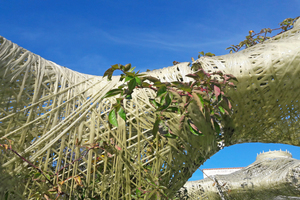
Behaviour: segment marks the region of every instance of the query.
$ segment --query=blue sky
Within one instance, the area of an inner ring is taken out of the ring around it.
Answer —
[[[171,66],[174,60],[182,62],[191,61],[191,57],[197,58],[198,51],[210,52],[220,55],[228,53],[225,49],[232,44],[238,44],[247,35],[249,30],[259,31],[263,28],[278,28],[278,23],[289,17],[295,17],[300,15],[300,0],[291,0],[287,1],[277,0],[254,0],[250,1],[232,0],[222,1],[212,0],[208,1],[192,0],[131,0],[87,0],[83,1],[75,0],[70,1],[46,0],[41,1],[35,0],[11,0],[1,2],[0,13],[0,35],[37,54],[56,63],[80,72],[95,75],[103,75],[104,71],[112,65],[118,63],[125,64],[130,63],[142,71],[149,69],[156,69]],[[299,147],[275,144],[242,144],[227,147],[208,160],[201,168],[244,167],[254,162],[257,153],[262,151],[288,149],[296,159],[300,159],[300,151]],[[202,178],[202,173],[198,170],[190,180],[197,180]]]

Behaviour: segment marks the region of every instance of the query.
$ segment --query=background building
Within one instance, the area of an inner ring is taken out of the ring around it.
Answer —
[[[219,175],[223,175],[232,173],[237,171],[245,167],[233,167],[231,168],[215,168],[207,169],[203,169],[203,178],[207,178],[207,176],[210,176],[218,174]]]

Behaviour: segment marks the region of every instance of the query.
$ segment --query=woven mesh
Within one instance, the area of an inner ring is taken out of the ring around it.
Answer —
[[[233,107],[234,113],[231,118],[225,119],[223,128],[225,135],[226,145],[249,142],[280,143],[295,145],[300,146],[299,133],[299,125],[298,121],[299,115],[299,107],[300,101],[299,96],[300,80],[299,82],[300,72],[300,20],[298,20],[293,29],[277,36],[261,44],[258,44],[252,47],[236,53],[208,58],[209,57],[202,58],[197,61],[207,70],[211,72],[220,70],[226,73],[235,75],[239,81],[237,90],[227,91],[233,102]]]
[[[146,179],[155,182],[159,181],[159,185],[169,186],[165,191],[169,196],[179,189],[187,180],[202,162],[199,157],[209,157],[217,151],[217,146],[203,151],[200,143],[207,146],[216,143],[211,126],[206,124],[207,132],[205,137],[200,138],[187,133],[187,126],[182,131],[178,130],[178,116],[173,116],[169,124],[173,131],[181,139],[169,141],[158,134],[155,139],[151,132],[155,118],[152,107],[149,103],[148,99],[155,96],[151,90],[136,90],[132,100],[124,103],[127,113],[127,123],[119,119],[119,128],[110,128],[108,122],[108,114],[116,98],[100,99],[106,92],[119,85],[119,77],[113,77],[111,82],[105,78],[83,74],[76,72],[46,60],[16,45],[0,36],[0,103],[0,111],[1,119],[0,134],[2,143],[7,143],[6,139],[14,141],[13,148],[24,156],[31,162],[44,171],[59,172],[58,179],[52,177],[53,184],[63,181],[72,176],[80,175],[92,191],[91,196],[98,195],[106,199],[131,199],[131,194],[135,193],[136,188],[141,188],[147,191],[152,191],[157,187],[150,184]],[[187,62],[176,66],[153,71],[148,74],[166,81],[188,81],[185,75],[192,72]],[[29,167],[26,172],[22,161],[12,153],[2,152],[1,162],[4,169],[3,174],[8,170],[30,174],[36,170]],[[24,185],[24,190],[16,190],[23,196],[30,197],[41,188],[46,187],[45,183],[38,183],[29,179]],[[95,143],[101,140],[105,142],[105,151],[97,150],[92,150],[81,160],[60,171],[59,170],[84,154],[86,150],[82,145]],[[75,184],[74,179],[70,179],[63,184],[63,191],[73,192]],[[121,148],[120,152],[116,150],[115,145]],[[7,180],[3,178],[1,182]],[[6,187],[2,192],[10,187]]]
[[[300,197],[300,160],[293,159],[290,153],[279,151],[273,151],[260,154],[254,163],[236,172],[226,175],[214,175],[199,181],[189,181],[184,185],[189,195],[190,199],[220,199],[220,193],[227,199],[243,199],[247,200],[258,199],[275,199],[283,195],[287,199],[294,197]],[[214,185],[215,180],[217,180],[219,185],[218,189],[216,182]]]
[[[44,171],[59,172],[58,178],[50,178],[54,185],[72,176],[80,175],[91,191],[91,196],[100,195],[102,199],[130,199],[137,187],[147,191],[153,191],[160,185],[166,186],[163,191],[171,198],[203,162],[219,150],[215,135],[210,125],[197,110],[196,105],[192,104],[189,111],[195,125],[201,129],[205,137],[192,136],[186,124],[180,131],[178,127],[179,116],[172,116],[168,123],[173,133],[179,136],[179,140],[167,139],[157,134],[155,139],[151,132],[155,118],[153,107],[149,104],[148,99],[155,96],[151,90],[139,89],[134,92],[133,99],[124,103],[127,111],[127,123],[119,119],[119,128],[110,128],[108,124],[108,114],[116,98],[100,99],[105,93],[121,84],[117,75],[110,82],[105,78],[79,73],[46,60],[5,39],[0,36],[0,142],[7,143],[7,139],[14,141],[13,148]],[[234,112],[232,118],[227,118],[222,122],[226,145],[247,142],[278,142],[299,145],[298,121],[299,68],[300,42],[299,25],[269,41],[234,54],[209,58],[205,57],[197,60],[207,71],[221,70],[237,77],[239,81],[237,91],[227,91],[234,101]],[[35,171],[12,153],[1,151],[1,183],[7,180],[7,173],[29,174]],[[175,66],[153,71],[147,73],[164,81],[188,81],[185,75],[192,72],[187,63],[181,63]],[[13,183],[1,186],[1,194],[7,189],[14,190],[16,194],[30,198],[35,192],[48,185],[27,179]],[[83,159],[61,170],[60,169],[80,157],[86,150],[82,145],[97,143],[101,140],[105,142],[105,152],[98,149],[91,150]],[[76,186],[74,179],[69,179],[63,186],[63,191],[72,192]],[[146,193],[149,198],[154,198],[153,193]]]

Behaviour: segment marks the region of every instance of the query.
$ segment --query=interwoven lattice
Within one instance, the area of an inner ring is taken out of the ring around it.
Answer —
[[[292,158],[292,157],[289,153],[281,151],[265,152],[258,155],[256,161],[250,165],[236,172],[226,175],[214,175],[199,181],[189,181],[184,185],[189,195],[190,199],[219,199],[221,194],[227,199],[243,199],[247,200],[258,199],[275,199],[281,196],[285,196],[288,200],[287,196],[291,197],[300,197],[300,161]],[[180,191],[184,191],[183,187]]]
[[[147,100],[154,95],[150,90],[137,90],[133,95],[133,99],[125,103],[127,112],[127,122],[120,120],[118,129],[109,127],[108,120],[108,114],[115,99],[100,99],[105,93],[119,84],[119,77],[113,77],[112,81],[107,82],[107,78],[82,74],[57,65],[34,54],[1,37],[0,42],[0,95],[0,112],[1,116],[0,136],[3,143],[8,139],[14,141],[13,148],[27,158],[34,164],[44,171],[60,172],[58,179],[52,178],[53,184],[63,181],[72,176],[80,175],[89,187],[94,189],[91,195],[99,195],[103,198],[112,199],[131,199],[131,194],[135,193],[136,187],[148,191],[154,191],[156,186],[149,184],[148,180],[155,182],[168,187],[165,191],[170,196],[182,186],[202,162],[199,157],[208,158],[217,151],[216,145],[203,150],[203,146],[209,146],[216,143],[212,129],[207,124],[207,135],[201,138],[186,133],[185,127],[183,131],[178,131],[178,120],[175,116],[169,123],[175,133],[179,135],[179,140],[168,140],[158,135],[154,139],[151,131],[155,118],[153,112],[154,110]],[[191,72],[187,62],[176,66],[150,72],[149,74],[166,81],[188,81],[185,75]],[[18,172],[24,171],[24,163],[12,153],[2,152],[1,163],[5,174],[8,170]],[[30,179],[17,191],[23,196],[30,197],[41,187],[46,187],[44,183],[38,184]],[[97,143],[104,140],[103,149],[90,150],[84,158],[60,171],[58,170],[77,159],[87,151],[84,145]],[[63,190],[71,193],[74,189],[75,179],[70,179],[63,184]],[[8,178],[4,175],[1,182],[5,182]],[[30,167],[28,173],[36,171]],[[116,144],[121,150],[116,149]]]
[[[196,105],[192,105],[189,111],[196,126],[200,127],[205,136],[200,137],[190,134],[188,126],[178,129],[178,116],[173,116],[168,123],[174,134],[178,135],[179,139],[167,139],[157,134],[155,139],[151,132],[154,121],[154,110],[147,100],[154,96],[151,90],[144,89],[135,90],[132,100],[125,102],[127,113],[127,123],[119,119],[119,128],[110,128],[108,122],[108,114],[116,98],[100,99],[106,92],[120,85],[118,76],[109,81],[105,78],[79,73],[46,60],[20,47],[0,36],[0,140],[2,144],[10,140],[14,141],[13,148],[44,171],[58,172],[58,179],[51,177],[53,185],[80,174],[91,192],[91,196],[100,195],[102,199],[130,199],[138,187],[146,191],[153,191],[160,186],[165,186],[164,191],[171,198],[202,163],[219,150],[214,132],[211,127],[197,110]],[[282,34],[269,41],[234,54],[209,58],[205,57],[197,60],[207,71],[220,70],[232,74],[238,78],[237,90],[227,91],[234,101],[232,118],[227,118],[222,122],[226,145],[247,142],[278,142],[299,145],[298,121],[300,60],[300,27],[299,22],[293,29]],[[29,178],[15,182],[16,175],[11,177],[6,174],[15,172],[20,176],[36,171],[11,152],[1,150],[1,184],[1,194],[6,190],[14,190],[15,194],[29,198],[41,188],[47,187],[47,183],[33,181]],[[192,71],[187,63],[181,63],[175,66],[153,71],[147,73],[164,81],[189,81],[185,75]],[[92,145],[103,140],[102,149],[93,149],[81,160],[61,170],[60,169],[82,156],[86,151],[85,145]],[[71,193],[76,185],[75,180],[71,178],[63,184],[63,191]],[[154,198],[151,192],[147,192],[147,198]]]
[[[226,145],[248,142],[282,143],[300,146],[300,142],[299,123],[298,124],[300,99],[299,100],[300,89],[300,83],[299,79],[300,75],[300,20],[298,20],[293,29],[277,36],[263,43],[233,54],[199,59],[198,61],[207,71],[216,71],[220,70],[226,73],[235,75],[239,81],[238,86],[236,91],[227,91],[233,101],[233,107],[234,113],[231,118],[224,121],[224,128]]]

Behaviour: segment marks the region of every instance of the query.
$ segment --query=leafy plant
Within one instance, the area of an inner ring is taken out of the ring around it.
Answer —
[[[241,41],[238,45],[231,45],[230,47],[226,48],[226,50],[230,50],[230,53],[236,52],[242,49],[242,48],[246,48],[250,47],[259,43],[262,43],[267,40],[271,38],[270,36],[267,36],[267,34],[271,34],[272,32],[278,30],[282,30],[277,35],[282,33],[286,31],[291,29],[296,21],[300,16],[299,16],[295,18],[288,18],[283,21],[280,24],[279,22],[280,27],[278,28],[273,29],[267,28],[262,28],[260,32],[256,33],[252,30],[249,31],[249,35],[247,35],[245,40]]]
[[[131,68],[131,64],[126,65],[114,65],[103,74],[110,80],[114,71],[116,70],[120,70],[124,73],[121,74],[120,81],[124,81],[124,83],[116,89],[112,89],[102,97],[106,98],[119,95],[116,99],[116,103],[112,105],[113,107],[109,114],[109,121],[111,125],[118,127],[117,114],[126,122],[126,112],[124,106],[124,101],[131,99],[135,88],[149,88],[156,93],[156,97],[148,100],[149,102],[155,110],[156,117],[152,132],[154,136],[159,132],[165,137],[170,138],[177,138],[169,127],[167,122],[169,119],[170,113],[176,115],[180,115],[180,124],[187,122],[192,134],[202,136],[204,133],[194,124],[192,119],[189,117],[188,108],[192,102],[196,103],[200,112],[209,121],[216,132],[220,134],[220,127],[219,123],[223,116],[224,115],[229,115],[232,107],[229,98],[224,92],[226,87],[235,87],[232,81],[238,81],[234,76],[228,74],[224,74],[220,71],[211,73],[207,73],[202,69],[200,69],[194,73],[185,75],[193,80],[189,82],[183,82],[175,81],[170,83],[168,82],[162,82],[158,79],[154,77],[133,72],[134,68]]]
[[[230,115],[232,107],[230,99],[225,92],[226,88],[235,88],[234,84],[237,80],[234,76],[220,72],[206,73],[195,61],[190,68],[195,72],[185,75],[192,80],[188,82],[177,81],[171,82],[163,82],[157,78],[136,72],[131,64],[123,65],[117,64],[110,67],[104,74],[110,81],[115,70],[120,70],[122,73],[120,77],[121,85],[117,88],[111,90],[105,94],[102,99],[117,96],[116,101],[113,105],[108,117],[109,122],[111,126],[118,127],[118,117],[126,121],[126,110],[123,103],[130,100],[136,88],[148,88],[155,92],[155,98],[150,98],[149,103],[153,108],[156,116],[152,131],[152,133],[155,137],[158,133],[165,138],[175,139],[179,137],[173,133],[168,124],[170,117],[175,115],[180,116],[180,126],[187,124],[192,135],[203,136],[205,133],[201,128],[196,126],[189,114],[188,108],[192,104],[196,105],[199,111],[210,124],[218,136],[221,131],[220,123],[225,115]],[[21,159],[23,162],[28,164],[31,171],[24,177],[28,178],[38,185],[44,185],[41,191],[34,191],[29,198],[39,199],[43,198],[48,200],[52,198],[58,199],[61,197],[72,197],[77,196],[78,199],[97,199],[91,195],[91,189],[85,181],[78,175],[68,177],[62,181],[58,182],[59,173],[66,168],[81,160],[91,150],[100,150],[101,154],[91,163],[97,166],[97,162],[105,158],[111,158],[113,154],[122,149],[112,140],[108,141],[101,141],[91,144],[86,143],[81,146],[81,142],[76,141],[75,145],[85,148],[85,152],[77,159],[59,169],[55,174],[47,171],[43,171],[23,155],[17,152],[13,145],[13,141],[6,138],[7,144],[0,144],[3,152],[11,152]],[[265,28],[256,33],[251,29],[245,40],[236,45],[232,45],[228,49],[232,53],[265,41],[272,37],[266,36],[276,30],[282,30],[279,34],[292,28],[295,22],[299,17],[294,18],[288,18],[280,23],[280,28],[273,29]],[[146,190],[145,187],[136,188],[131,197],[135,199],[148,198],[154,197],[157,198],[168,198],[164,191],[166,186],[160,185],[158,174],[155,180],[145,179],[145,183],[152,187],[151,191]],[[63,184],[72,179],[76,182],[76,193],[68,194]],[[4,198],[7,199],[14,195],[14,191],[5,191]],[[210,57],[215,55],[209,52],[205,54],[202,50],[197,57],[206,56]],[[147,164],[143,168],[147,172],[152,170],[152,166]],[[154,153],[154,148],[149,147],[146,151],[150,154]],[[186,190],[181,197],[188,198]],[[179,64],[175,60],[175,64]]]

